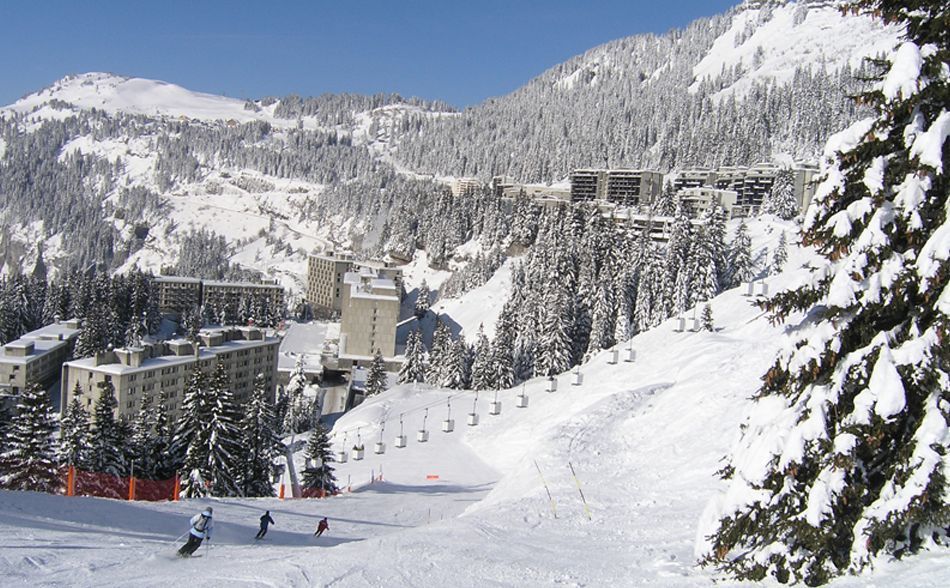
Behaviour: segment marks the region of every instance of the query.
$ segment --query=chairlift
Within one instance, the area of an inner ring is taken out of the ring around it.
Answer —
[[[494,401],[490,403],[490,407],[489,412],[490,415],[500,415],[502,410],[502,405],[498,398],[498,391],[496,388],[495,392]]]
[[[478,393],[476,390],[473,405],[473,410],[468,416],[467,422],[468,426],[477,426],[479,422],[479,416],[477,413],[477,409]]]
[[[676,318],[676,327],[674,328],[675,332],[684,332],[686,325],[686,319],[681,316]]]
[[[692,326],[690,330],[693,332],[699,332],[701,329],[701,323],[699,318],[694,317],[692,320]]]
[[[746,291],[743,295],[747,297],[753,296],[754,292],[755,282],[753,281],[749,281],[751,282],[746,283]]]
[[[357,438],[358,436],[357,444],[352,448],[351,455],[354,461],[361,461],[364,457],[364,449],[359,428],[357,430]]]
[[[619,359],[619,349],[614,348],[610,351],[611,355],[609,360],[608,363],[612,365],[616,365],[618,363]]]
[[[549,376],[547,384],[547,389],[546,387],[547,392],[552,393],[556,391],[558,387],[558,380],[553,376]]]
[[[346,448],[347,435],[344,433],[342,448],[340,451],[336,452],[335,458],[338,463],[347,463],[348,458],[348,454]]]
[[[764,282],[760,282],[760,290],[759,294],[763,296],[768,296],[769,292],[769,286],[766,282],[762,281]]]
[[[574,377],[573,386],[578,386],[582,385],[583,381],[583,375],[578,366],[573,373]]]
[[[447,414],[447,418],[442,422],[442,431],[448,433],[454,432],[454,421],[451,417],[451,397],[447,401],[448,410]]]
[[[406,441],[406,437],[404,433],[403,420],[403,414],[400,414],[400,418],[399,422],[400,426],[400,431],[399,435],[395,438],[395,448],[405,448],[407,444]]]
[[[516,407],[521,408],[528,408],[528,394],[527,396],[525,385],[523,385],[522,393],[517,396]]]
[[[627,356],[625,360],[626,362],[631,363],[636,361],[636,351],[632,346],[627,349]]]
[[[417,442],[424,443],[428,441],[429,437],[429,433],[426,427],[426,423],[428,415],[428,407],[425,410],[422,429],[417,432]]]
[[[385,429],[385,422],[381,423],[380,435],[379,439],[375,444],[374,449],[374,453],[378,455],[384,454],[386,450],[386,446],[383,441],[383,437]]]

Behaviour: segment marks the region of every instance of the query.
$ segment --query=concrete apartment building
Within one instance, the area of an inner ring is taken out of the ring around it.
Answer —
[[[716,171],[708,168],[693,168],[679,172],[673,182],[674,192],[689,188],[694,188],[714,185],[716,178]]]
[[[338,357],[342,365],[348,362],[351,366],[361,362],[364,366],[374,355],[378,349],[385,358],[392,358],[395,354],[396,326],[399,318],[400,302],[397,286],[393,280],[382,277],[375,271],[368,267],[356,272],[348,272],[344,278],[344,293],[342,303],[342,315]]]
[[[62,407],[66,408],[78,384],[86,404],[91,407],[99,393],[98,383],[111,380],[118,404],[116,417],[137,415],[145,396],[150,396],[164,403],[171,420],[175,420],[180,416],[185,389],[192,371],[197,368],[209,374],[218,363],[223,363],[229,375],[233,394],[239,405],[250,398],[256,374],[264,374],[267,389],[272,400],[276,384],[279,338],[266,336],[263,330],[253,327],[204,329],[198,335],[199,344],[197,351],[190,341],[181,339],[99,353],[92,357],[66,362],[62,367]]]
[[[662,193],[663,175],[659,172],[651,170],[605,169],[577,169],[571,174],[571,202],[586,202],[600,200],[624,206],[638,206],[650,204]]]
[[[391,280],[395,283],[398,295],[402,286],[402,271],[394,263],[378,261],[358,261],[351,254],[331,252],[333,251],[319,254],[311,254],[308,259],[307,300],[312,306],[337,312],[341,312],[343,307],[344,289],[344,277],[349,272],[367,268],[377,273],[378,277]]]
[[[266,299],[269,307],[278,311],[284,308],[285,296],[283,287],[273,283],[206,281],[194,278],[174,276],[160,276],[152,279],[158,295],[160,312],[180,315],[198,306],[207,305],[216,308],[224,308],[229,306],[234,309],[239,308],[243,300],[250,299],[256,308],[262,299]]]
[[[738,196],[737,205],[745,208],[747,215],[757,211],[765,199],[770,193],[780,168],[771,164],[757,164],[747,170],[742,179],[741,189],[737,190]]]
[[[477,178],[464,177],[460,178],[455,178],[450,185],[450,189],[453,195],[457,197],[474,194],[484,186],[482,184]]]
[[[255,308],[260,306],[265,300],[269,308],[279,312],[285,305],[285,295],[283,287],[276,284],[243,282],[202,281],[202,304],[215,308],[227,308],[238,309],[244,300],[250,299]]]
[[[159,312],[180,315],[200,305],[202,298],[202,286],[201,279],[173,276],[159,276],[152,279],[158,298]]]
[[[19,393],[29,384],[35,382],[47,388],[59,377],[61,367],[71,353],[74,342],[79,335],[81,322],[77,319],[55,322],[54,323],[25,334],[19,338],[0,347],[0,396],[11,397]]]
[[[731,218],[738,199],[738,193],[732,190],[726,190],[704,186],[680,189],[677,194],[683,205],[688,206],[693,216],[701,216],[715,206],[720,206],[724,209],[727,219]]]
[[[819,172],[817,165],[809,164],[797,164],[792,170],[794,177],[795,194],[801,210],[803,212],[807,209],[815,193],[817,186],[816,180]]]

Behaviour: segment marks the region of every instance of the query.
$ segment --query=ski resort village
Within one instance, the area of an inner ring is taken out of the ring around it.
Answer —
[[[597,32],[577,30],[579,4],[568,2],[422,7],[370,1],[372,9],[289,1],[281,14],[238,14],[217,0],[202,5],[162,51],[168,7],[135,11],[68,7],[54,17],[25,1],[0,12],[24,31],[0,42],[28,47],[0,79],[0,242],[0,586],[700,587],[761,585],[939,587],[950,583],[950,6],[941,1],[825,0],[585,4]]]

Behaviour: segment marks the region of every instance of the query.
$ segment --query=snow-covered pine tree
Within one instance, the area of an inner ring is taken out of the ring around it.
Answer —
[[[701,318],[702,329],[711,332],[715,330],[714,320],[713,315],[711,304],[707,302],[704,306],[702,311]]]
[[[536,374],[544,376],[554,376],[568,370],[571,364],[572,348],[565,317],[567,298],[568,294],[555,284],[550,287],[544,302],[545,314],[542,326],[541,338],[539,342]]]
[[[798,204],[795,196],[794,175],[790,169],[784,168],[778,171],[770,191],[766,196],[761,208],[762,214],[771,214],[785,220],[790,220],[796,217],[800,212]]]
[[[416,317],[422,319],[430,309],[430,290],[425,280],[423,280],[418,289],[414,308]]]
[[[168,479],[173,476],[179,465],[175,461],[172,449],[173,431],[164,402],[160,400],[152,404],[151,411],[152,415],[148,419],[153,425],[153,442],[151,446],[152,454],[149,460],[153,466],[152,479]]]
[[[99,395],[94,405],[94,425],[90,439],[90,466],[93,471],[117,476],[125,474],[128,465],[124,463],[123,449],[126,445],[127,439],[123,438],[122,431],[115,417],[117,402],[113,385],[108,379],[98,383]]]
[[[303,485],[307,488],[321,489],[329,495],[338,491],[334,469],[331,464],[335,461],[332,451],[327,431],[319,422],[311,432],[305,454],[311,465],[303,471]]]
[[[365,392],[367,396],[374,396],[379,394],[385,390],[387,385],[387,378],[385,370],[385,362],[380,350],[377,349],[368,371],[365,386]]]
[[[413,330],[408,334],[405,355],[405,360],[399,371],[398,378],[398,383],[404,383],[423,382],[425,378],[424,349],[421,334],[418,330]]]
[[[176,429],[171,449],[176,463],[180,463],[182,468],[181,496],[187,498],[202,497],[208,495],[208,488],[204,483],[204,468],[207,461],[206,449],[210,441],[210,429],[207,425],[211,413],[209,388],[207,383],[208,377],[197,366],[192,371],[184,392],[181,414],[176,424]]]
[[[59,462],[64,465],[72,465],[78,468],[86,468],[89,456],[90,425],[88,413],[83,405],[83,396],[81,388],[77,382],[70,401],[67,406],[60,423],[59,452]]]
[[[48,394],[39,384],[31,383],[18,396],[15,419],[9,427],[5,451],[0,462],[5,466],[0,481],[2,487],[13,490],[48,492],[56,492],[61,486],[61,478],[56,458],[53,434],[55,429],[52,406]]]
[[[297,358],[294,368],[289,377],[288,383],[284,391],[286,398],[286,409],[282,423],[283,431],[289,433],[299,433],[305,431],[309,426],[309,413],[304,394],[308,381],[305,371],[304,359],[302,355]]]
[[[151,419],[156,415],[152,409],[153,400],[151,395],[146,395],[143,399],[138,413],[131,424],[130,447],[130,454],[135,461],[134,467],[136,476],[142,478],[151,478],[155,469],[155,464],[151,461],[155,453],[153,445],[156,443],[155,424]]]
[[[715,267],[715,273],[718,284],[717,293],[728,287],[728,269],[726,235],[726,214],[722,206],[714,206],[705,217],[707,221],[705,229],[708,239],[708,243]]]
[[[456,340],[450,340],[449,347],[443,358],[444,364],[440,371],[442,379],[439,384],[444,387],[456,389],[463,389],[465,377],[465,356],[467,352],[467,346],[464,341],[464,338],[461,333]]]
[[[736,233],[730,246],[729,253],[728,287],[732,289],[752,279],[754,270],[751,254],[751,240],[748,234],[748,228],[744,218],[737,229]]]
[[[437,316],[432,339],[432,344],[430,352],[428,369],[426,375],[426,381],[434,385],[440,385],[442,379],[442,373],[445,363],[445,359],[452,345],[450,328]]]
[[[208,391],[210,408],[209,419],[206,423],[209,429],[207,446],[204,450],[207,456],[205,466],[204,479],[210,483],[212,492],[218,496],[235,496],[241,493],[241,431],[239,425],[239,415],[231,387],[230,377],[223,361],[218,360],[210,378]]]
[[[726,496],[738,498],[720,503],[703,560],[739,578],[760,578],[769,575],[817,586],[841,574],[863,571],[875,561],[905,556],[924,548],[947,549],[948,491],[950,356],[950,250],[947,246],[950,155],[950,79],[946,74],[950,57],[950,6],[940,1],[856,0],[850,9],[879,17],[906,30],[904,41],[890,56],[877,86],[860,99],[875,108],[877,116],[858,122],[829,140],[822,163],[823,176],[803,228],[803,244],[816,247],[826,259],[802,288],[779,293],[765,304],[776,320],[787,320],[793,312],[806,311],[788,346],[765,376],[757,404],[723,474],[733,482]]]
[[[480,325],[476,337],[476,341],[474,351],[474,360],[472,368],[472,389],[479,390],[487,390],[496,387],[495,376],[495,371],[492,365],[493,358],[489,341],[484,332],[483,326]]]
[[[262,374],[258,374],[255,379],[253,392],[250,399],[244,407],[244,416],[241,423],[241,431],[242,441],[240,446],[243,453],[241,469],[241,485],[244,496],[263,497],[274,496],[272,477],[275,457],[282,451],[281,443],[274,429],[275,422],[274,415],[267,397],[266,382]]]
[[[778,242],[772,256],[771,269],[772,273],[775,274],[780,273],[783,269],[788,257],[787,250],[787,241],[786,234],[783,230],[781,234]]]

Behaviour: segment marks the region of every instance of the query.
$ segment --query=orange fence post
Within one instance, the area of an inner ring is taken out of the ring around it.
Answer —
[[[180,487],[180,478],[178,474],[175,474],[174,483],[172,501],[179,501]]]
[[[135,501],[135,496],[136,478],[133,476],[129,478],[129,490],[128,501]]]
[[[284,500],[285,496],[285,486],[282,482],[279,488],[279,493],[278,497],[280,500]]]
[[[70,465],[67,470],[67,481],[66,496],[74,496],[75,492],[75,470],[74,466]]]

